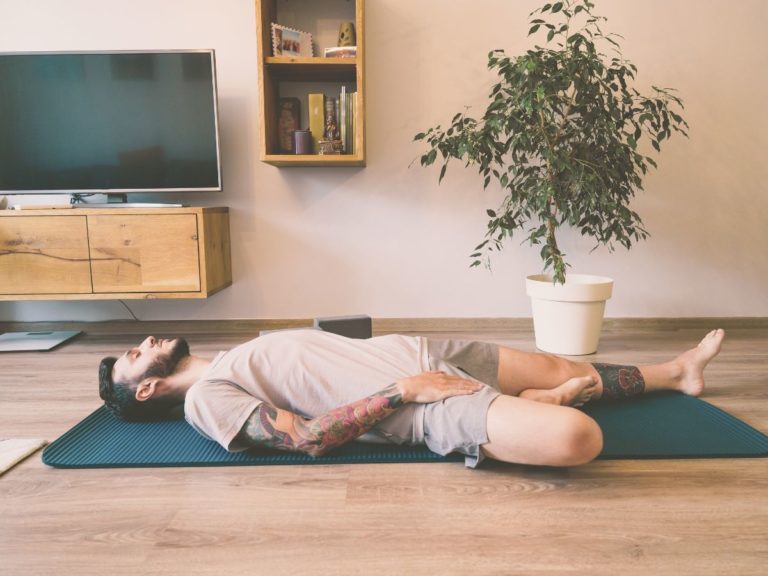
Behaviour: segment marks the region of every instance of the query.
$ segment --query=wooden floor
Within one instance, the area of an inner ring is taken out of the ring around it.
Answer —
[[[491,574],[692,574],[762,575],[768,573],[768,459],[600,461],[572,469],[547,469],[495,463],[471,471],[459,463],[92,470],[57,470],[42,465],[39,453],[0,477],[0,575],[141,574],[403,574],[458,575]],[[150,332],[167,337],[186,325],[157,323],[90,326],[86,335],[52,353],[0,354],[0,437],[42,437],[52,441],[98,406],[96,367],[100,356],[121,351],[140,340],[135,334]],[[722,353],[710,366],[704,399],[768,433],[768,329],[730,329]],[[650,364],[696,344],[704,329],[621,325],[604,331],[600,353],[585,360]],[[223,321],[210,330],[190,328],[193,353],[210,356],[250,337],[246,330]],[[532,334],[527,329],[427,335],[472,337],[533,350]]]

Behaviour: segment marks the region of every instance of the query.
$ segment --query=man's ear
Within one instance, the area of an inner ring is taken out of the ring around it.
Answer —
[[[136,400],[141,401],[149,400],[157,391],[160,381],[158,378],[146,378],[137,385],[135,396]]]

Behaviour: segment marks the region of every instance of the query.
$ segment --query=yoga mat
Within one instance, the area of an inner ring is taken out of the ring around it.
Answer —
[[[217,444],[202,437],[182,420],[147,423],[127,423],[116,418],[102,406],[47,447],[43,454],[43,462],[51,466],[63,468],[84,468],[304,464],[463,461],[463,454],[452,454],[445,457],[433,453],[423,446],[417,447],[376,444],[351,443],[340,447],[319,458],[313,458],[306,455],[265,449],[238,453],[228,453]],[[603,429],[605,440],[600,459],[749,457],[768,456],[768,437],[745,423],[704,401],[677,393],[660,393],[641,397],[631,401],[592,404],[584,407],[584,412],[594,417]]]
[[[587,404],[581,409],[597,421],[604,433],[604,448],[598,458],[605,459],[702,458],[755,457],[768,456],[768,436],[735,417],[703,400],[675,392],[659,392],[624,401]]]
[[[103,405],[47,447],[42,456],[44,464],[62,468],[111,468],[134,467],[202,466],[305,464],[368,463],[405,462],[464,461],[464,455],[454,454],[443,457],[422,446],[405,446],[352,442],[339,447],[323,456],[315,458],[302,454],[268,449],[229,453],[216,443],[204,438],[183,420],[142,423],[127,423],[113,416]]]

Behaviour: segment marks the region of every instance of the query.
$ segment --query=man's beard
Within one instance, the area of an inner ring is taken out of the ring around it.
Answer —
[[[175,372],[179,362],[190,355],[188,342],[183,338],[178,338],[169,353],[165,356],[157,358],[148,368],[141,379],[154,377],[165,378],[171,375]]]

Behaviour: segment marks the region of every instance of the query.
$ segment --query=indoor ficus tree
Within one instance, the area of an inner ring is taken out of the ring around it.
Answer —
[[[415,136],[428,143],[428,149],[421,157],[422,166],[432,165],[440,155],[442,162],[439,181],[444,177],[450,159],[460,159],[477,168],[487,187],[494,179],[507,193],[498,210],[488,210],[489,222],[485,240],[472,251],[472,267],[480,264],[483,257],[489,262],[490,251],[501,249],[504,241],[518,231],[532,244],[542,244],[541,255],[545,269],[553,269],[555,282],[564,283],[567,264],[555,238],[558,226],[568,224],[612,251],[617,243],[629,248],[632,242],[649,236],[638,214],[628,208],[633,195],[642,188],[642,178],[655,161],[641,152],[641,138],[646,137],[656,152],[673,131],[686,135],[687,122],[672,109],[683,104],[670,90],[653,87],[651,96],[642,95],[632,86],[638,68],[622,57],[616,35],[603,33],[599,25],[607,19],[594,15],[594,3],[588,0],[570,0],[547,4],[531,14],[529,35],[546,34],[546,47],[538,46],[517,57],[508,57],[502,49],[488,54],[488,68],[497,71],[500,81],[492,87],[486,111],[480,120],[458,112],[447,129],[437,126]],[[612,58],[602,53],[601,48],[612,52]]]

